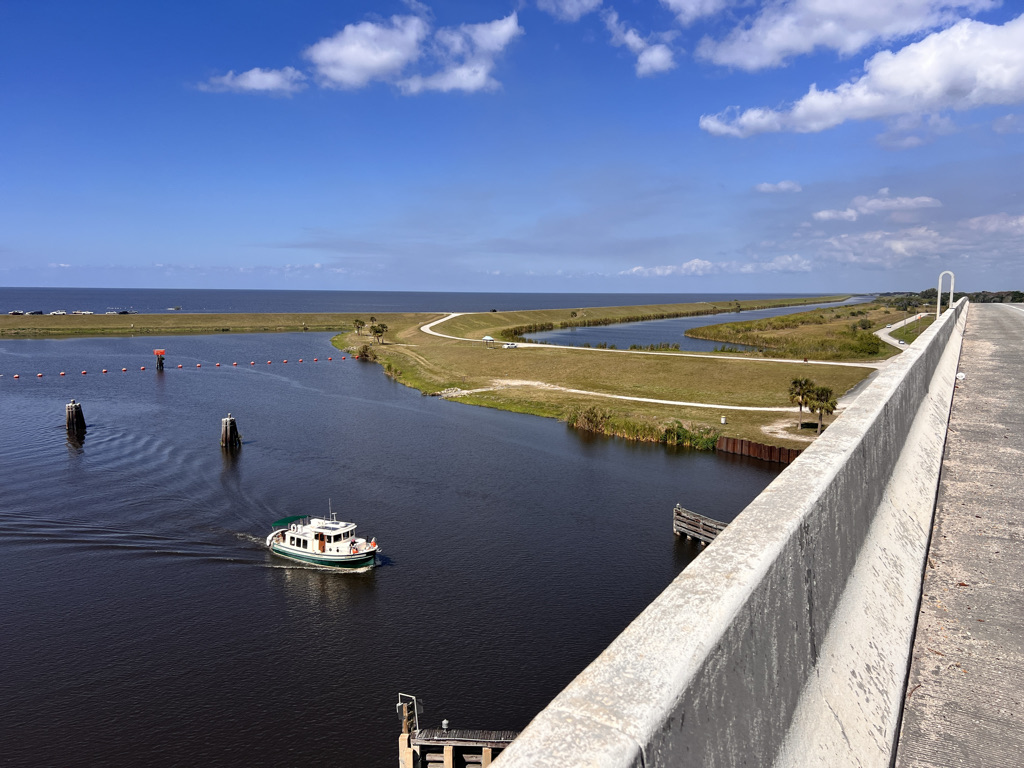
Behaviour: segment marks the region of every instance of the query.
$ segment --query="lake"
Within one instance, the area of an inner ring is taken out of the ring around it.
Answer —
[[[0,556],[5,577],[0,733],[6,766],[289,765],[392,766],[397,758],[397,692],[417,694],[426,702],[422,725],[521,729],[633,619],[701,550],[670,532],[674,503],[729,521],[775,477],[781,467],[737,456],[700,453],[580,434],[555,421],[428,398],[385,377],[378,366],[342,358],[325,334],[299,334],[0,341],[0,478]],[[289,515],[326,513],[329,504],[382,546],[380,567],[364,573],[323,572],[269,556],[263,546],[271,521]],[[64,405],[73,398],[82,402],[89,430],[79,445],[64,433]],[[220,419],[230,411],[237,418],[244,445],[234,457],[219,447]],[[152,348],[167,348],[167,371],[153,371]]]

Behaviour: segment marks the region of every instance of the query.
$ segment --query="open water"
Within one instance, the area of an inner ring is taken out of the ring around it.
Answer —
[[[429,399],[384,377],[378,366],[343,359],[324,333],[195,337],[0,341],[0,561],[4,575],[3,628],[0,634],[0,742],[5,766],[392,765],[397,761],[397,692],[419,694],[427,704],[421,724],[521,729],[700,552],[670,532],[674,503],[729,521],[775,477],[780,467],[741,457],[699,453],[581,435],[554,421]],[[328,502],[382,545],[381,565],[365,573],[323,572],[271,557],[262,546],[271,521],[287,515],[326,512]],[[73,397],[82,402],[89,429],[80,445],[64,434],[64,405]],[[219,447],[219,422],[229,410],[237,418],[245,443],[234,458]],[[151,350],[168,349],[168,371],[154,372]]]

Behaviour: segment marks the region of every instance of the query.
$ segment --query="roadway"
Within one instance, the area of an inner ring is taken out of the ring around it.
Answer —
[[[1024,496],[1024,336],[1024,308],[1020,305],[970,304],[958,371],[965,375],[954,393],[923,587],[895,768],[944,768],[950,766],[1021,766],[1024,762],[1024,527],[1021,501]]]

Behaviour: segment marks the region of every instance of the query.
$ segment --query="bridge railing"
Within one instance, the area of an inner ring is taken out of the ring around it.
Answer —
[[[790,466],[593,662],[541,712],[496,763],[503,768],[590,766],[616,768],[629,766],[888,765],[898,722],[967,303],[961,299],[882,372],[832,426]]]

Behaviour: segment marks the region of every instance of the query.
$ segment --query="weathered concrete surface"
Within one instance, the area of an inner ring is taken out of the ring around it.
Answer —
[[[965,377],[955,393],[944,459],[896,764],[897,768],[952,766],[1024,766],[1024,472],[1024,312],[1007,306],[982,304],[972,305],[959,366]]]
[[[966,305],[962,301],[885,370],[830,429],[776,480],[605,651],[539,715],[495,763],[503,768],[586,766],[624,767],[769,765],[773,764],[888,766],[895,737],[942,450]]]

